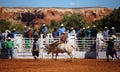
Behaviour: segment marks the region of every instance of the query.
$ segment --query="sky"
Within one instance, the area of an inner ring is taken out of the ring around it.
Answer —
[[[120,6],[120,0],[0,0],[0,6],[5,7],[57,7],[70,8],[74,8],[89,7],[100,7],[115,8],[119,8]]]

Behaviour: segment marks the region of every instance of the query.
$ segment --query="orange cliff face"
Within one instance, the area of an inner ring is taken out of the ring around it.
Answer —
[[[8,8],[0,7],[0,19],[5,19],[11,21],[26,22],[24,23],[28,22],[26,23],[30,25],[30,26],[34,26],[39,28],[43,23],[50,24],[51,20],[53,20],[57,22],[58,21],[62,19],[64,15],[64,14],[68,14],[69,16],[74,13],[77,13],[79,16],[79,14],[85,17],[85,20],[89,23],[91,23],[96,20],[99,20],[110,14],[112,11],[112,9],[108,8],[95,8],[97,7],[93,8],[68,8],[70,9],[64,8],[19,8],[21,7],[15,8]]]

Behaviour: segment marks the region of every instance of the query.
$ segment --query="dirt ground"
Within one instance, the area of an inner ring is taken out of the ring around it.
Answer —
[[[5,59],[0,59],[0,72],[120,72],[120,60],[113,61],[107,62],[106,61],[106,60],[90,59],[74,59],[74,62],[70,62],[66,59],[59,59],[56,61],[49,59],[39,59],[39,61],[36,61],[32,59],[15,59],[11,60]]]

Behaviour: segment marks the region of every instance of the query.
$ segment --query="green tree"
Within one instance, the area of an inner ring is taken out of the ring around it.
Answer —
[[[13,24],[8,28],[12,31],[14,27],[18,32],[23,33],[24,29],[23,25],[21,24]]]
[[[58,22],[56,22],[53,20],[51,20],[51,23],[49,27],[50,32],[53,31],[54,28],[59,28],[62,23],[63,25],[64,23],[65,27],[69,28],[73,26],[74,28],[78,28],[80,26],[86,27],[87,26],[87,22],[85,20],[83,16],[79,16],[78,14],[74,13],[70,16],[69,17],[66,13],[63,18],[63,19]]]
[[[83,16],[79,16],[78,14],[74,13],[70,16],[66,15],[64,15],[64,17],[61,21],[60,23],[62,23],[67,27],[71,27],[72,26],[76,28],[80,26],[82,26],[86,27],[87,23],[84,18]]]
[[[5,31],[5,30],[9,29],[9,27],[11,24],[9,21],[2,19],[0,21],[0,29],[1,31]]]
[[[116,9],[114,9],[110,15],[105,17],[105,18],[102,19],[97,21],[95,21],[92,23],[98,26],[96,27],[100,27],[98,28],[103,29],[106,25],[110,30],[111,27],[115,27],[117,32],[120,32],[120,8]]]

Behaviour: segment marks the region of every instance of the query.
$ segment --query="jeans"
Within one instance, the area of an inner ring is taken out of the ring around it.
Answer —
[[[10,48],[8,50],[7,48],[8,56],[9,58],[13,58],[13,50],[14,49]]]

